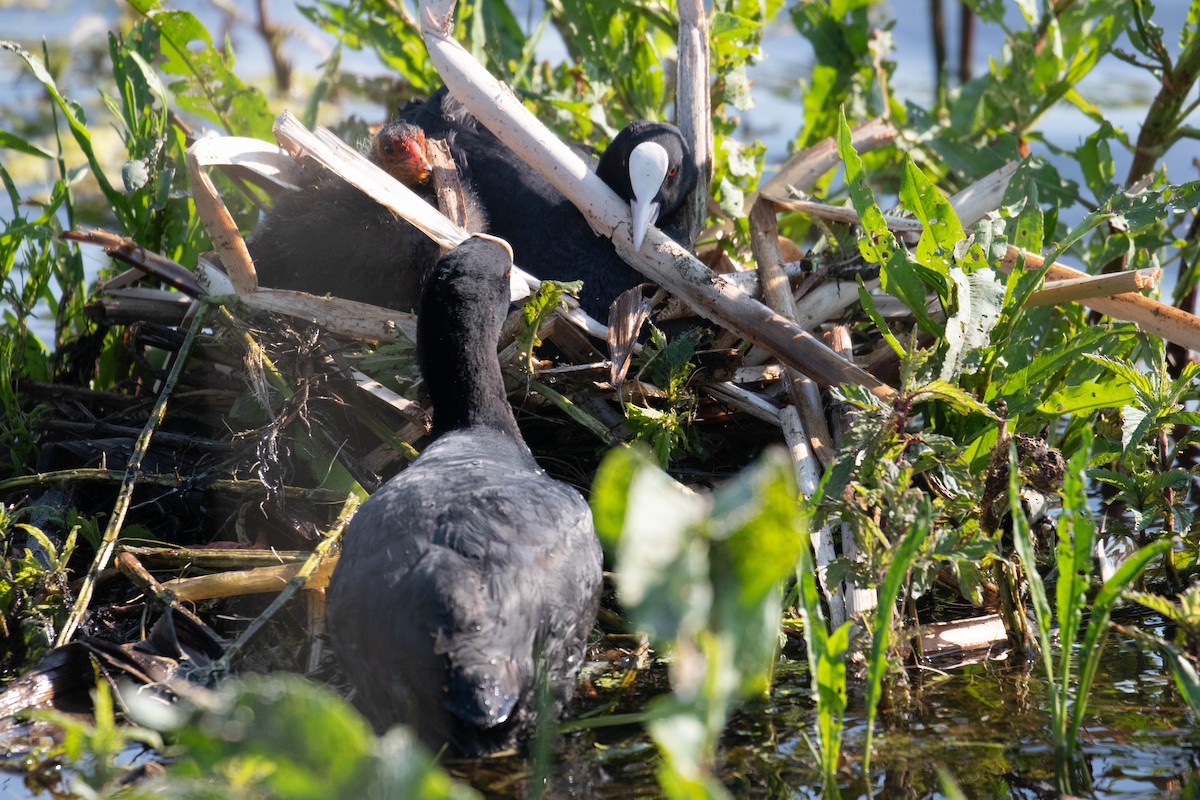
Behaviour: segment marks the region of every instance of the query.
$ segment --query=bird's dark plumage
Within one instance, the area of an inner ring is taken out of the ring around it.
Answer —
[[[246,241],[262,286],[333,296],[404,311],[415,310],[423,281],[440,256],[440,248],[419,230],[335,175],[325,174],[312,177],[296,191],[282,195]],[[383,127],[373,140],[368,153],[371,160],[428,202],[434,203],[424,131],[400,120]],[[486,216],[467,185],[463,185],[467,217],[473,231],[486,229]]]
[[[455,162],[468,171],[473,189],[488,212],[489,232],[506,240],[512,246],[516,262],[543,279],[584,281],[580,304],[593,317],[606,322],[610,305],[619,294],[645,280],[620,258],[610,240],[596,235],[577,208],[470,115],[442,89],[426,102],[406,110],[401,117],[420,126],[430,137],[449,138]],[[683,233],[682,209],[684,201],[697,182],[698,174],[678,129],[669,124],[637,121],[618,133],[595,165],[597,173],[626,202],[636,199],[630,181],[630,156],[639,143],[653,142],[663,147],[666,158],[663,181],[648,201],[658,202],[657,225],[668,235],[678,239]],[[576,148],[587,159],[590,151]]]
[[[544,475],[521,438],[505,394],[496,346],[508,303],[510,256],[497,241],[474,236],[439,261],[423,292],[418,320],[418,358],[434,408],[434,440],[411,466],[387,483],[362,505],[345,534],[342,555],[329,587],[329,629],[337,658],[357,691],[358,704],[379,728],[406,721],[434,748],[446,743],[466,755],[506,749],[531,732],[537,718],[538,664],[544,665],[551,704],[557,714],[571,697],[598,606],[601,577],[601,555],[587,504],[575,489]]]

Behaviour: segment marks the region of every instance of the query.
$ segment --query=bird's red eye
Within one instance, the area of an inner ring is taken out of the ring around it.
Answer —
[[[677,166],[670,169],[667,174],[668,177],[675,177],[678,172],[678,168]]]

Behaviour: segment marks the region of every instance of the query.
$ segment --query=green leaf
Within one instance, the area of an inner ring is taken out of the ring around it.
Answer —
[[[911,158],[906,158],[899,196],[902,205],[914,214],[924,226],[916,250],[917,261],[946,278],[950,278],[950,270],[955,262],[954,253],[957,247],[966,237],[957,216],[947,200],[937,188],[914,163]]]
[[[538,288],[526,301],[522,310],[522,325],[518,340],[525,356],[527,369],[532,375],[534,351],[542,342],[536,334],[540,328],[560,307],[564,307],[563,293],[577,294],[582,288],[582,281],[565,282],[548,280],[542,282]]]
[[[272,142],[272,126],[274,118],[264,95],[259,89],[246,85],[233,70],[234,63],[232,55],[222,56],[207,30],[195,15],[189,12],[162,9],[158,0],[130,0],[130,4],[145,16],[160,38],[163,72],[180,78],[169,85],[179,107],[222,126],[228,134],[251,136]]]
[[[1172,548],[1174,541],[1168,537],[1163,537],[1141,548],[1123,561],[1114,573],[1103,585],[1093,601],[1089,610],[1089,622],[1079,654],[1080,667],[1074,706],[1071,717],[1071,732],[1069,742],[1074,743],[1085,716],[1091,688],[1097,671],[1104,642],[1107,636],[1112,609],[1121,598],[1123,592],[1139,578],[1151,560],[1162,555]]]
[[[1074,641],[1082,616],[1090,581],[1096,530],[1086,491],[1087,484],[1085,471],[1092,441],[1090,431],[1085,431],[1075,453],[1069,461],[1064,475],[1062,491],[1063,509],[1058,521],[1057,565],[1059,570],[1057,586],[1057,613],[1063,642]]]
[[[708,502],[668,477],[638,448],[615,448],[602,460],[593,489],[591,501],[596,528],[614,564],[614,576],[623,604],[638,627],[658,642],[694,637],[706,626],[712,601],[707,540],[697,534],[696,527],[706,515]]]
[[[1105,408],[1117,408],[1132,402],[1135,397],[1135,391],[1128,384],[1110,381],[1104,382],[1085,381],[1067,386],[1048,395],[1038,406],[1038,410],[1051,415],[1072,414],[1083,412],[1091,412]]]
[[[35,144],[7,131],[0,130],[0,149],[8,149],[28,155],[46,159],[51,159],[55,158],[54,154],[42,148]]]
[[[798,506],[798,493],[790,460],[782,450],[770,449],[756,462],[719,487],[713,494],[709,530],[715,544],[716,568],[729,563],[736,574],[735,584],[743,607],[753,607],[792,572],[800,551],[807,543],[805,527]]]
[[[851,132],[843,110],[840,115],[837,139],[838,152],[844,164],[846,180],[852,202],[862,224],[862,231],[858,240],[859,251],[868,262],[881,265],[881,288],[903,301],[917,318],[922,327],[940,337],[944,328],[930,316],[926,308],[926,299],[929,287],[920,266],[911,260],[907,252],[887,227],[885,219],[866,182],[862,160],[853,148]],[[936,273],[924,269],[929,283],[937,286]]]
[[[832,635],[828,632],[823,614],[815,567],[808,547],[803,547],[800,552],[796,567],[796,574],[805,643],[810,673],[811,689],[818,711],[816,720],[818,751],[826,786],[835,785],[843,736],[846,699],[845,651],[849,642],[850,622],[845,622]]]
[[[896,338],[886,320],[878,310],[873,298],[859,278],[858,293],[861,306],[875,325],[880,334],[896,355],[902,358],[908,353]]]
[[[951,383],[939,379],[930,382],[917,389],[912,395],[912,402],[916,403],[937,400],[944,402],[964,414],[979,413],[993,420],[997,419],[996,415],[987,405],[980,402],[967,392]]]
[[[897,603],[904,600],[900,590],[921,548],[932,529],[934,509],[928,497],[923,497],[912,521],[911,527],[895,550],[879,591],[879,603],[875,620],[871,629],[871,646],[867,662],[867,676],[864,701],[867,711],[867,733],[864,748],[864,772],[869,772],[875,717],[882,690],[882,681],[889,664],[887,653],[892,641],[892,619]]]
[[[72,136],[86,157],[92,175],[118,218],[126,225],[130,220],[130,209],[126,197],[114,188],[107,178],[93,147],[91,133],[87,126],[86,118],[82,108],[76,103],[65,98],[60,92],[57,85],[46,64],[33,56],[14,42],[0,40],[0,50],[7,50],[16,54],[23,60],[34,76],[44,87],[65,118]]]
[[[997,279],[993,271],[987,268],[975,270],[968,276],[956,265],[950,269],[948,276],[954,285],[956,311],[946,322],[945,331],[946,351],[940,375],[941,379],[948,382],[955,381],[964,369],[964,363],[971,354],[988,346],[991,332],[999,321],[1006,289]]]
[[[1150,644],[1160,652],[1170,667],[1177,687],[1194,715],[1200,716],[1200,676],[1193,661],[1177,647],[1169,642],[1136,629],[1128,629],[1127,632]]]
[[[1047,679],[1053,688],[1055,672],[1050,639],[1053,628],[1053,618],[1045,587],[1040,574],[1035,554],[1028,520],[1020,499],[1019,467],[1015,445],[1010,441],[1008,445],[1009,455],[1009,474],[1008,487],[1009,509],[1013,527],[1012,533],[1014,548],[1027,581],[1029,594],[1032,602],[1039,640],[1040,650]]]

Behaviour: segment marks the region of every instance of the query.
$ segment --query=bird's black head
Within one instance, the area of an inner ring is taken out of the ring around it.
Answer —
[[[419,317],[434,317],[451,316],[468,324],[480,323],[499,315],[502,320],[509,302],[512,253],[506,242],[491,236],[476,234],[466,239],[439,260],[426,284],[420,303]]]
[[[680,130],[671,124],[636,120],[618,133],[600,159],[596,173],[621,197],[631,204],[634,228],[633,235],[635,247],[639,248],[648,225],[657,223],[662,227],[674,222],[687,196],[694,188],[698,180],[698,171]]]

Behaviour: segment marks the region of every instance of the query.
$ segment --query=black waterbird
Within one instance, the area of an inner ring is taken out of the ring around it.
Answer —
[[[300,188],[281,196],[246,241],[262,286],[298,290],[317,295],[329,295],[403,311],[415,311],[423,281],[439,259],[440,247],[422,232],[336,175],[325,173],[308,179]],[[416,126],[399,119],[383,127],[373,139],[368,154],[371,160],[429,203],[435,204],[425,133]],[[470,229],[485,230],[487,218],[467,183],[463,182],[463,200]]]
[[[418,319],[417,357],[433,405],[434,439],[415,462],[368,498],[344,533],[343,553],[330,583],[328,620],[335,654],[357,692],[357,702],[378,728],[407,721],[430,747],[445,744],[466,755],[508,749],[530,733],[537,721],[539,683],[557,716],[572,695],[588,635],[596,618],[601,581],[601,554],[587,504],[576,490],[546,475],[534,461],[519,432],[505,393],[496,345],[508,305],[511,255],[504,243],[485,235],[466,240],[439,261],[422,294]]]
[[[618,255],[610,239],[596,235],[578,209],[442,89],[424,103],[408,108],[401,116],[419,125],[430,136],[448,139],[456,163],[469,172],[471,183],[489,218],[488,232],[505,239],[512,247],[516,261],[541,279],[584,281],[579,303],[588,314],[605,323],[610,306],[619,294],[646,280]],[[586,160],[591,159],[596,172],[631,208],[632,237],[639,249],[648,226],[655,223],[667,235],[680,240],[684,232],[683,203],[698,181],[698,172],[680,130],[671,124],[637,121],[620,131],[597,161],[589,148],[574,147]]]

